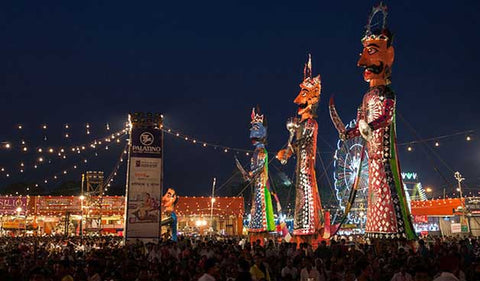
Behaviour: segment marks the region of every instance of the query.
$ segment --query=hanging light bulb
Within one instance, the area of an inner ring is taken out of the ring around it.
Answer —
[[[411,146],[408,146],[407,149],[407,151],[411,152],[413,149]]]
[[[43,157],[39,157],[38,160],[39,162],[43,162],[44,161]]]
[[[47,129],[47,125],[45,124],[41,127],[45,130]]]
[[[69,125],[67,124],[66,123],[64,127],[66,128],[64,129],[69,129]]]
[[[90,133],[89,129],[88,131],[87,129],[86,134],[89,135]]]
[[[25,152],[29,149],[26,147],[24,147],[21,149]]]
[[[18,124],[17,128],[20,130],[24,129],[22,128],[24,127],[20,124]]]
[[[4,147],[7,149],[11,148],[11,144],[10,143],[6,143],[5,142]]]
[[[108,123],[106,125],[106,130],[109,131],[110,129],[110,127]]]
[[[65,135],[65,138],[69,138],[69,134],[67,132]]]
[[[48,152],[49,150],[49,153],[53,153],[54,152],[53,148],[49,148]]]
[[[466,139],[467,141],[471,141],[471,136],[467,135]]]
[[[440,145],[438,141],[436,141],[435,144],[436,147],[440,147],[438,146]]]
[[[86,125],[87,130],[89,127],[90,129],[90,126],[88,122]]]

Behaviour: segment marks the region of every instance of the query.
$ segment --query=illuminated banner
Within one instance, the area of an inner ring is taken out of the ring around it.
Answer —
[[[162,176],[162,133],[160,129],[159,130],[161,119],[151,115],[136,114],[131,117],[132,129],[131,127],[130,138],[127,190],[126,226],[125,237],[127,241],[131,240],[142,239],[148,240],[160,238],[160,208]]]
[[[49,215],[63,215],[67,213],[72,213],[81,214],[81,205],[79,197],[69,196],[44,196],[46,197],[41,197],[36,200],[36,210],[37,214]]]
[[[4,214],[16,214],[17,212],[17,207],[23,209],[19,212],[23,214],[26,210],[27,206],[27,197],[15,196],[0,196],[0,211]]]

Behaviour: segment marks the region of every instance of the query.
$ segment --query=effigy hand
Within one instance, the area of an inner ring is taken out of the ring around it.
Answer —
[[[359,121],[358,125],[359,131],[361,135],[366,141],[370,141],[372,137],[372,130],[366,121],[362,119],[362,120]]]
[[[282,165],[285,165],[290,157],[291,155],[291,150],[289,149],[282,149],[277,153],[276,158],[279,160]]]

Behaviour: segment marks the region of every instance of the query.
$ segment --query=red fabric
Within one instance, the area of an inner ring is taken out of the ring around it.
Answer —
[[[454,214],[453,210],[457,208],[463,204],[459,198],[448,198],[446,199],[438,199],[423,201],[411,201],[411,211],[412,215],[417,216],[449,216]]]

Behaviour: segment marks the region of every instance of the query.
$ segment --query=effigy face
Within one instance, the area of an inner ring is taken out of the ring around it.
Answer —
[[[267,136],[267,131],[266,127],[264,123],[264,115],[262,115],[255,111],[255,107],[254,109],[253,107],[251,117],[250,140],[251,138],[254,146],[256,142],[264,142]]]
[[[301,117],[301,121],[311,118],[315,118],[315,113],[320,97],[321,86],[320,75],[313,77],[312,75],[311,56],[305,65],[304,72],[304,78],[303,82],[299,85],[301,89],[294,101],[299,107],[297,112]]]
[[[166,193],[162,198],[162,207],[163,207],[165,211],[171,212],[174,211],[175,203],[176,203],[178,198],[176,193],[172,188],[168,188],[167,192]]]
[[[389,46],[387,37],[381,35],[376,38],[373,39],[369,38],[362,40],[363,50],[357,65],[364,68],[363,76],[365,81],[370,83],[373,82],[377,82],[373,86],[389,84],[392,66],[394,58],[394,50],[393,46]]]

